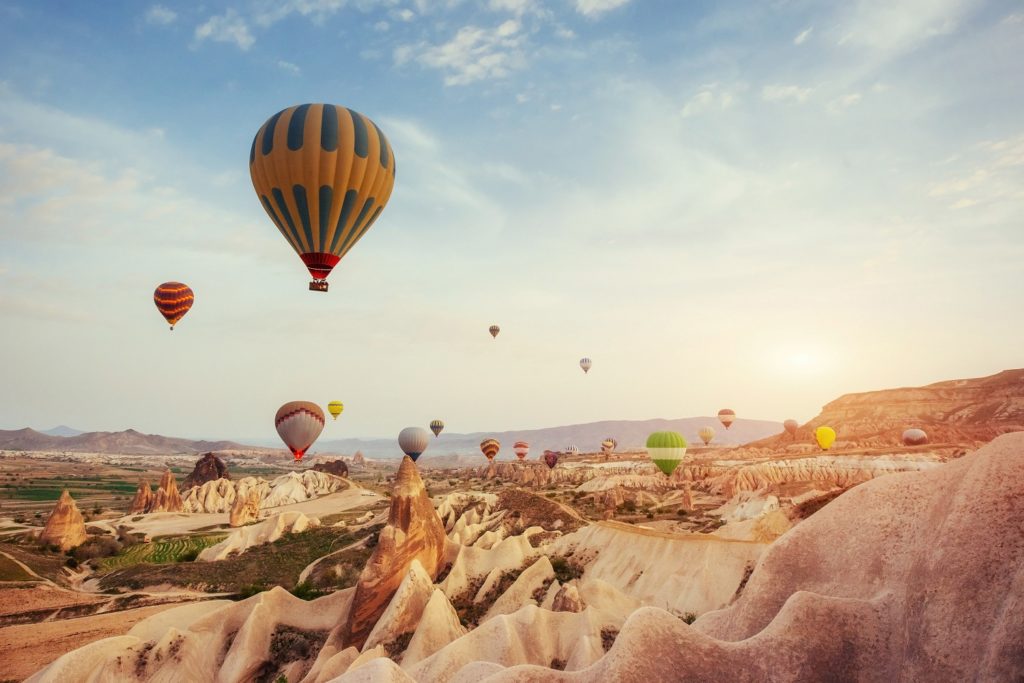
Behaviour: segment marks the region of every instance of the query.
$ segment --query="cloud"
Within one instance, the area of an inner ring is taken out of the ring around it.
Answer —
[[[294,75],[301,75],[301,68],[295,64],[287,61],[282,60],[278,60],[277,65],[279,68],[285,71]]]
[[[737,99],[737,95],[732,90],[745,89],[745,86],[739,86],[732,89],[726,89],[715,83],[701,86],[700,90],[684,104],[681,110],[681,116],[686,117],[695,116],[710,111],[722,111],[733,106]]]
[[[769,102],[780,102],[791,101],[802,103],[808,99],[812,91],[812,88],[801,87],[794,85],[773,84],[764,86],[761,91],[762,99]]]
[[[243,50],[247,50],[254,44],[255,39],[249,30],[248,24],[242,16],[234,9],[228,9],[224,15],[214,15],[195,29],[195,38],[198,43],[207,40],[218,42],[233,43]]]
[[[390,26],[389,22],[383,20],[376,22],[373,26],[376,31],[384,32],[389,30]]]
[[[793,40],[793,45],[802,45],[808,38],[812,34],[813,27],[808,27],[808,28],[799,33]]]
[[[575,0],[575,8],[577,12],[587,17],[596,17],[609,11],[628,4],[631,0]]]
[[[932,38],[952,33],[978,4],[980,0],[903,0],[897,3],[886,0],[861,0],[850,4],[839,14],[836,34],[840,45],[867,50],[875,60],[884,61],[916,49]]]
[[[409,22],[413,20],[416,15],[413,11],[407,8],[402,8],[404,9],[393,11],[392,16],[397,19],[405,22]]]
[[[162,5],[157,4],[151,6],[147,11],[145,15],[145,19],[147,23],[155,25],[168,25],[174,22],[178,16],[176,12]]]
[[[400,66],[414,59],[423,66],[445,72],[444,84],[448,86],[466,85],[481,80],[506,78],[513,70],[524,67],[526,61],[522,49],[524,40],[519,20],[510,19],[491,29],[482,28],[470,25],[462,27],[451,40],[441,44],[433,45],[425,43],[399,46],[393,52],[394,63]]]
[[[514,13],[518,15],[522,14],[533,8],[533,0],[489,0],[488,7],[494,11],[505,11]]]
[[[835,112],[839,112],[857,104],[862,100],[862,95],[859,93],[849,93],[833,99],[829,102],[828,107],[829,111]]]

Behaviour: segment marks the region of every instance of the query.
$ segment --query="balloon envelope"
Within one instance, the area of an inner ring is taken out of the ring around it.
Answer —
[[[396,164],[391,146],[377,125],[368,118],[347,108],[329,104],[301,104],[284,109],[268,119],[253,138],[249,166],[253,186],[266,213],[301,259],[314,279],[310,289],[326,290],[326,279],[336,265],[370,228],[388,202],[394,185]]]
[[[407,427],[400,431],[398,438],[398,442],[401,450],[415,462],[428,446],[429,437],[427,431],[419,427]]]
[[[592,362],[590,358],[585,357],[580,360],[579,364],[586,374],[592,366]]]
[[[603,452],[607,454],[613,452],[617,445],[617,441],[611,437],[607,437],[602,441],[601,446]]]
[[[158,310],[173,330],[174,326],[190,309],[194,302],[194,294],[190,287],[182,283],[176,282],[165,282],[157,287],[154,293],[154,302]]]
[[[489,438],[482,441],[480,445],[481,452],[491,461],[500,451],[500,443],[497,439]]]
[[[723,409],[718,412],[718,417],[720,421],[725,427],[728,430],[733,422],[734,422],[736,417],[735,412],[731,409]]]
[[[705,426],[699,430],[698,435],[706,446],[713,440],[715,434],[715,430],[709,426]]]
[[[513,446],[513,450],[515,454],[519,460],[524,460],[528,456],[529,450],[529,443],[524,441],[516,441]]]
[[[815,438],[819,446],[823,450],[829,450],[835,441],[836,439],[836,433],[834,429],[828,426],[819,426],[815,431]]]
[[[795,435],[799,427],[798,421],[791,419],[787,419],[784,423],[784,430],[792,436],[796,436]]]
[[[445,427],[444,422],[440,420],[433,420],[429,425],[431,430],[434,434],[436,438]]]
[[[334,420],[343,412],[344,407],[342,401],[331,401],[328,405],[328,410]]]
[[[679,433],[671,431],[661,431],[650,434],[646,442],[648,454],[654,464],[666,475],[671,475],[686,455],[687,442]]]
[[[497,338],[496,337],[500,331],[500,327],[497,325],[492,325],[489,327],[489,331],[492,337],[493,338]]]
[[[296,461],[300,460],[308,449],[320,435],[325,423],[325,417],[319,405],[306,401],[294,401],[283,404],[278,410],[275,416],[275,426],[280,437],[292,453]]]
[[[579,452],[579,448],[575,445],[570,445],[566,447],[566,453],[572,455],[577,455]]]
[[[928,437],[925,431],[917,428],[912,428],[904,431],[902,435],[902,440],[904,445],[909,446],[923,445],[928,443]]]
[[[559,455],[556,451],[545,450],[543,454],[543,460],[548,467],[552,469],[556,466],[559,459]]]

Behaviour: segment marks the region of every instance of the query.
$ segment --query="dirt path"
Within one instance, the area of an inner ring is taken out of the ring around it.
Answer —
[[[138,622],[152,615],[180,605],[179,602],[78,618],[32,624],[17,625],[0,628],[0,671],[4,679],[23,680],[67,652],[97,640],[126,633]]]

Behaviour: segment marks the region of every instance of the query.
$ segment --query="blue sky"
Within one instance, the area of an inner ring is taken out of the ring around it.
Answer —
[[[331,436],[384,436],[440,416],[454,432],[544,426],[580,421],[712,414],[725,405],[751,417],[806,420],[840,393],[981,375],[1021,365],[1024,294],[1024,12],[1019,3],[958,0],[732,3],[602,0],[380,1],[302,0],[189,4],[0,2],[0,406],[0,427],[71,425],[198,436],[266,436],[277,406],[290,399],[345,400],[346,412]],[[379,221],[333,273],[329,295],[306,292],[307,274],[255,200],[246,168],[250,141],[263,120],[281,108],[309,100],[343,104],[370,116],[388,135],[399,163],[394,195]],[[173,278],[193,285],[198,303],[174,333],[168,333],[150,300],[154,285]],[[582,355],[595,361],[586,377],[575,364]],[[504,329],[496,342],[486,332],[491,322]]]

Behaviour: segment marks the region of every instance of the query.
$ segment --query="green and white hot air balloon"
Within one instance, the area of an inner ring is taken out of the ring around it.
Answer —
[[[649,435],[646,444],[648,454],[653,463],[667,476],[671,475],[684,458],[686,453],[687,443],[683,436],[677,432],[671,431],[659,431]]]

